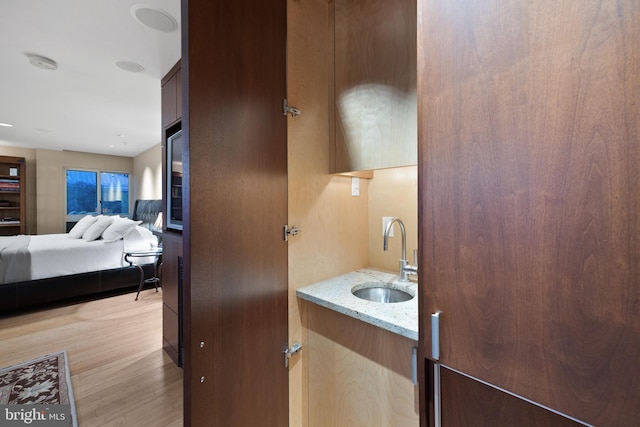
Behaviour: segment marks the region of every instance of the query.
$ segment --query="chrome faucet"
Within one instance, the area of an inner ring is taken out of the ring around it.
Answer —
[[[408,281],[408,273],[417,274],[417,265],[415,266],[409,265],[406,256],[406,233],[403,221],[399,217],[394,217],[389,221],[387,222],[383,239],[383,250],[388,251],[388,238],[394,222],[397,222],[400,227],[402,238],[402,257],[399,261],[400,281]],[[414,251],[414,263],[416,263],[416,255]]]

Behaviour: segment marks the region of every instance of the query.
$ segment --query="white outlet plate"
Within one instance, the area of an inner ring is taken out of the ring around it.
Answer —
[[[359,196],[360,194],[360,178],[358,177],[352,177],[351,181],[352,187],[351,185],[352,191],[352,196]]]
[[[382,217],[382,235],[384,238],[384,233],[386,229],[387,223],[393,219],[395,217]],[[393,237],[394,235],[394,227],[393,225],[390,231],[389,236],[389,237]]]

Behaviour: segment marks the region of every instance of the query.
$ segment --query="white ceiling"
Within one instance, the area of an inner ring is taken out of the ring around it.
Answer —
[[[180,0],[44,0],[0,0],[0,123],[11,123],[13,127],[0,127],[0,145],[57,150],[68,150],[133,157],[161,142],[160,80],[180,58],[180,25],[173,32],[161,32],[142,25],[131,14],[132,5],[143,5],[157,8],[167,12],[180,24]],[[38,54],[56,61],[59,69],[53,71],[40,69],[30,64],[26,53]],[[125,71],[115,66],[115,61],[132,61],[143,66],[144,70],[138,73]]]

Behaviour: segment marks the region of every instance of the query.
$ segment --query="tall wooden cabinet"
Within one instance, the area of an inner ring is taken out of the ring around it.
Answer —
[[[640,144],[640,103],[638,99],[640,68],[640,8],[634,0],[531,2],[516,0],[427,0],[419,2],[419,180],[421,351],[425,358],[436,358],[446,368],[442,374],[442,426],[571,425],[571,419],[598,426],[633,426],[640,420],[640,190]],[[567,416],[564,423],[530,414],[530,407],[514,415],[517,405],[506,401],[516,396]],[[439,355],[433,353],[431,328],[439,323]],[[432,394],[426,386],[421,396],[424,403]],[[432,314],[439,313],[439,322],[432,321]],[[513,394],[507,397],[494,386]]]
[[[26,182],[25,159],[21,157],[0,156],[0,235],[16,235],[25,233],[26,217]]]
[[[289,421],[288,402],[289,372],[284,363],[284,349],[288,347],[288,244],[283,237],[283,227],[287,222],[287,118],[282,114],[283,99],[286,95],[286,58],[287,2],[283,0],[243,0],[220,2],[189,0],[187,15],[188,33],[183,42],[183,70],[188,70],[184,133],[188,146],[188,164],[185,191],[185,288],[185,309],[190,313],[185,318],[185,399],[185,426],[287,426]]]
[[[162,80],[162,132],[163,136],[162,153],[163,177],[163,215],[164,219],[162,236],[163,248],[162,282],[163,292],[163,347],[177,365],[182,366],[182,297],[183,271],[182,267],[183,241],[181,232],[175,228],[167,227],[167,219],[172,217],[168,211],[168,197],[172,194],[169,180],[172,162],[172,153],[167,150],[167,141],[174,135],[181,130],[182,108],[182,89],[180,60]]]

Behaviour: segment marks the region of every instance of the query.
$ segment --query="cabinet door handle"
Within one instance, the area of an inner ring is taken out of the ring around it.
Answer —
[[[433,360],[435,361],[439,360],[440,356],[440,327],[439,323],[440,319],[440,311],[436,311],[438,312],[431,314],[431,336],[432,340],[431,345],[431,355]]]
[[[434,395],[434,423],[435,427],[441,427],[441,399],[440,376],[440,364],[438,361],[440,357],[440,317],[441,311],[431,314],[432,342],[431,355],[434,362],[433,373]]]

